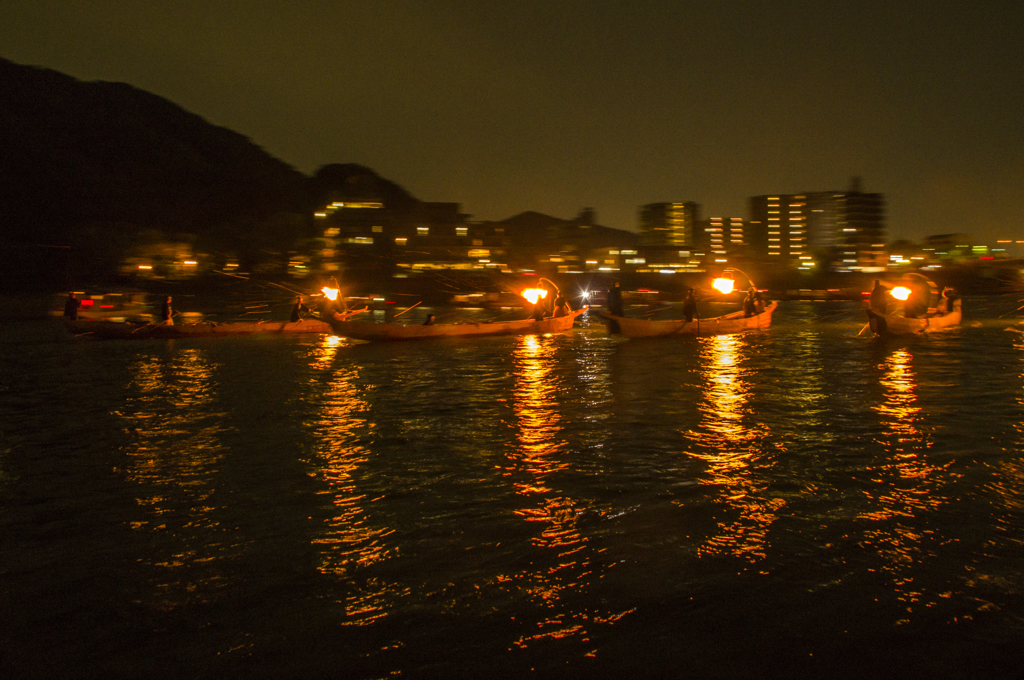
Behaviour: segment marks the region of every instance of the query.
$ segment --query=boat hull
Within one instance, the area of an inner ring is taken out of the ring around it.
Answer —
[[[946,330],[960,325],[962,318],[961,302],[957,300],[952,312],[930,315],[914,318],[908,318],[895,314],[882,314],[870,308],[866,309],[870,328],[877,336],[896,336],[928,333]]]
[[[576,318],[588,308],[584,307],[565,316],[545,319],[538,321],[532,319],[504,322],[493,322],[421,325],[383,324],[355,321],[331,320],[332,331],[337,335],[353,339],[375,342],[418,340],[457,337],[475,337],[544,334],[564,332],[571,329]]]
[[[777,301],[773,301],[766,307],[764,312],[745,318],[742,311],[714,318],[698,319],[688,322],[684,320],[649,320],[617,316],[601,311],[600,315],[608,321],[610,332],[629,338],[658,337],[685,335],[697,335],[701,336],[740,333],[748,331],[765,329],[770,326],[773,313],[777,306]]]
[[[172,325],[131,323],[91,320],[65,321],[66,325],[76,338],[101,339],[164,339],[238,336],[256,334],[309,333],[331,333],[331,326],[326,322],[313,319],[304,319],[297,322],[284,321],[215,323],[211,322],[189,323]]]

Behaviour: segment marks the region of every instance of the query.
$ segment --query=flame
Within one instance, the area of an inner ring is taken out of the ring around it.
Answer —
[[[733,279],[727,278],[719,278],[714,280],[712,286],[723,294],[727,294],[733,291],[734,287],[734,283]]]
[[[524,290],[521,294],[527,300],[536,305],[539,299],[546,298],[548,293],[547,289],[540,289],[533,288]]]
[[[898,286],[893,288],[890,292],[892,296],[898,299],[903,301],[907,300],[911,292],[908,288],[902,286]]]
[[[324,287],[323,286],[322,290],[325,296],[331,300],[336,300],[340,289]]]

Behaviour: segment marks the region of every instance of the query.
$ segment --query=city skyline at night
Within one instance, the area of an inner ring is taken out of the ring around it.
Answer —
[[[356,3],[178,3],[172,6],[138,1],[110,7],[44,2],[8,2],[0,12],[0,57],[51,68],[84,80],[121,81],[160,95],[220,126],[239,132],[307,175],[327,163],[360,163],[397,182],[423,200],[457,200],[477,220],[500,220],[528,209],[569,218],[583,206],[593,206],[599,224],[636,231],[639,206],[666,201],[696,201],[708,215],[745,215],[749,196],[842,190],[854,176],[863,177],[865,191],[886,195],[889,240],[962,232],[989,243],[1019,234],[1024,172],[1024,94],[1018,51],[1023,12],[1018,6],[968,7],[949,2],[930,5],[927,15],[902,4],[814,5],[792,2],[750,8],[654,2],[618,3]]]

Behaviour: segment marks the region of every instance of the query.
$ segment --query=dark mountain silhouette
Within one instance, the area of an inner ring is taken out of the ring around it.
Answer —
[[[283,211],[303,211],[304,175],[269,155],[242,135],[211,124],[163,98],[122,83],[82,82],[57,72],[0,60],[0,90],[4,95],[0,113],[0,188],[0,218],[5,238],[66,241],[71,231],[87,222],[126,223],[167,232],[201,234],[223,224],[241,224]]]
[[[359,165],[328,165],[310,178],[265,151],[241,134],[215,125],[161,97],[123,83],[85,82],[49,69],[20,65],[0,58],[0,246],[9,265],[0,276],[0,286],[20,282],[33,273],[69,268],[100,274],[109,273],[121,256],[141,239],[167,238],[197,242],[208,251],[231,251],[251,260],[268,249],[282,249],[298,239],[313,236],[312,212],[327,200],[380,200],[403,210],[417,201],[403,189]]]
[[[402,214],[409,212],[419,202],[403,188],[391,181],[379,177],[373,170],[357,164],[330,164],[320,168],[309,181],[309,191],[314,207],[321,207],[332,201],[380,201],[388,208]]]
[[[536,247],[549,250],[554,244],[577,244],[582,247],[593,248],[610,246],[619,247],[635,247],[638,242],[638,235],[632,232],[588,223],[592,214],[584,212],[574,220],[558,218],[534,211],[526,211],[501,221],[485,223],[495,227],[502,227],[511,245],[515,247]]]

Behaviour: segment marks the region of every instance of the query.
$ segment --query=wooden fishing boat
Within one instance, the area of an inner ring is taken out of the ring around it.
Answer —
[[[317,319],[303,319],[299,321],[226,322],[222,323],[212,322],[184,323],[172,325],[145,323],[117,322],[100,320],[87,320],[65,321],[66,326],[76,337],[95,339],[164,339],[221,337],[257,334],[314,333],[326,334],[331,332],[331,324]],[[335,313],[336,318],[345,319],[366,310],[357,310],[352,312]]]
[[[629,338],[654,337],[681,335],[713,335],[737,333],[768,328],[771,323],[772,314],[778,303],[774,300],[761,313],[745,318],[743,310],[722,316],[704,319],[695,319],[689,322],[682,320],[651,320],[618,316],[602,311],[598,314],[607,320],[610,332]]]
[[[512,321],[478,322],[465,322],[450,324],[414,325],[375,323],[332,319],[330,323],[335,334],[349,338],[367,341],[394,341],[431,339],[453,337],[473,337],[546,334],[564,332],[571,329],[576,318],[588,309],[585,307],[564,316],[543,319],[539,321],[529,319]]]
[[[895,336],[928,333],[944,330],[960,325],[962,318],[961,300],[957,299],[954,303],[953,311],[947,312],[936,312],[913,318],[908,318],[900,314],[893,313],[887,314],[880,313],[869,306],[865,308],[868,316],[870,329],[878,336]]]

